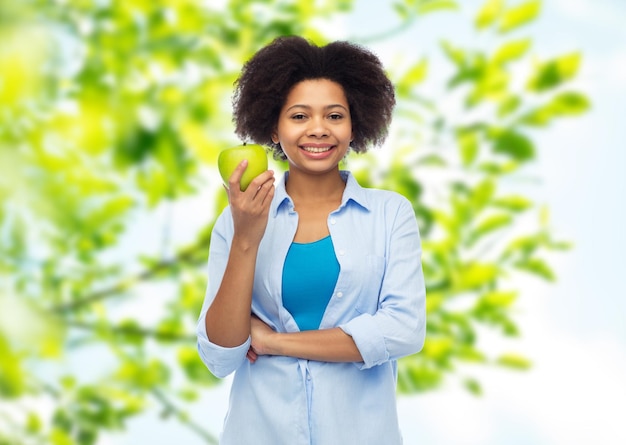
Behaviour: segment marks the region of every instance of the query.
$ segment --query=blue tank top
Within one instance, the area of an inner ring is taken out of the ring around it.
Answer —
[[[301,331],[318,329],[327,305],[334,291],[339,273],[340,267],[335,255],[331,237],[327,237],[311,243],[292,243],[284,263],[282,279],[282,295],[283,305],[293,316]]]

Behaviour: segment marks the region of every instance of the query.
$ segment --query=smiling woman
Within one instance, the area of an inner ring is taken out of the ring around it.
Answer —
[[[352,124],[348,103],[341,85],[326,79],[301,81],[292,88],[280,113],[276,130],[272,135],[272,141],[281,147],[289,163],[291,175],[304,174],[319,174],[334,169],[347,153],[352,137]]]
[[[250,139],[264,145],[272,145],[277,158],[285,159],[280,146],[272,140],[278,118],[294,85],[304,80],[325,79],[340,85],[348,105],[353,131],[351,149],[357,153],[365,152],[371,145],[380,145],[385,140],[395,104],[395,93],[394,88],[377,56],[366,49],[351,43],[339,41],[331,43],[322,48],[312,45],[303,38],[277,38],[271,45],[262,49],[244,65],[242,73],[237,82],[233,98],[235,130],[242,139]]]
[[[214,225],[209,252],[209,284],[198,324],[198,348],[205,365],[219,378],[235,373],[221,444],[401,444],[396,405],[397,359],[421,350],[425,334],[425,287],[421,264],[421,247],[417,221],[410,201],[395,192],[362,188],[349,171],[340,171],[339,164],[350,148],[358,152],[384,140],[395,103],[394,90],[377,57],[365,48],[339,41],[320,48],[299,37],[284,37],[263,48],[245,65],[235,93],[234,114],[238,135],[262,144],[271,144],[276,156],[287,160],[289,170],[275,187],[271,170],[258,175],[245,192],[231,186],[228,190],[229,205]],[[242,176],[247,166],[240,163],[230,180],[234,183]]]

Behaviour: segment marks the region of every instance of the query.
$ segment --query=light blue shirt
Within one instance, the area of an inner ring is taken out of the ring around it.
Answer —
[[[395,192],[361,188],[349,172],[341,172],[346,184],[340,207],[328,216],[328,226],[340,268],[338,280],[321,322],[320,329],[338,327],[352,337],[364,360],[358,363],[329,363],[282,356],[260,356],[253,365],[246,358],[251,339],[238,347],[226,348],[213,344],[207,336],[204,317],[218,289],[225,270],[233,234],[233,222],[229,207],[219,216],[212,233],[209,256],[209,282],[197,329],[199,355],[211,372],[220,378],[235,372],[229,404],[220,443],[224,445],[397,445],[402,443],[397,417],[396,402],[397,359],[417,352],[422,348],[425,336],[425,288],[421,264],[421,244],[414,211],[409,201]],[[286,175],[277,185],[264,236],[259,247],[253,288],[252,311],[277,332],[298,332],[297,323],[281,303],[281,284],[283,265],[297,228],[298,216],[285,189]]]

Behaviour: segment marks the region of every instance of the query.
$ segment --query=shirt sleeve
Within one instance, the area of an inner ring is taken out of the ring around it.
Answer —
[[[208,273],[208,283],[204,301],[197,325],[197,345],[200,358],[211,372],[218,378],[226,377],[237,369],[245,359],[251,342],[250,336],[242,345],[230,348],[220,346],[211,342],[206,331],[205,318],[207,311],[213,300],[222,281],[229,255],[229,244],[228,240],[232,238],[232,225],[228,208],[217,220],[212,232],[209,252]]]
[[[339,327],[352,337],[363,358],[363,362],[356,365],[362,369],[367,369],[390,360],[394,360],[420,351],[424,344],[426,328],[425,286],[421,262],[421,243],[417,223],[413,209],[408,200],[403,199],[391,226],[387,263],[379,297],[378,310],[373,314],[361,314]]]

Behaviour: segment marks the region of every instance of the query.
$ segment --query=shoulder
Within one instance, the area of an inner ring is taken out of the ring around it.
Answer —
[[[392,190],[373,188],[363,188],[364,191],[368,196],[372,202],[380,202],[391,203],[395,205],[404,205],[410,203],[408,199],[403,195],[399,193]]]
[[[413,213],[413,206],[409,199],[397,192],[390,190],[374,188],[362,188],[363,192],[370,210],[375,211],[383,209],[387,211],[408,212],[406,211]]]
[[[377,215],[377,219],[383,219],[386,225],[390,227],[404,226],[405,224],[416,225],[417,221],[415,210],[412,204],[406,197],[395,191],[380,189],[368,189],[369,200],[369,209],[371,213]]]
[[[351,173],[346,171],[342,173],[346,179],[347,185],[347,193],[348,197],[367,209],[371,211],[378,211],[382,208],[389,210],[392,209],[412,209],[412,204],[406,197],[397,192],[391,190],[375,188],[367,188],[360,185],[356,179]]]

